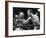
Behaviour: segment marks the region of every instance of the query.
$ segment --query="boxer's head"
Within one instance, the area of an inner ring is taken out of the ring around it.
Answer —
[[[28,12],[28,16],[32,15],[32,10],[30,9],[28,9],[27,14]]]
[[[20,12],[19,17],[23,18],[24,17],[24,13],[22,12]]]

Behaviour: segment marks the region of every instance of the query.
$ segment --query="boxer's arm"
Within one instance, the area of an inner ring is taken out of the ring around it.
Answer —
[[[23,21],[24,24],[26,24],[30,21],[28,20],[31,20],[31,17],[27,18],[29,19]]]

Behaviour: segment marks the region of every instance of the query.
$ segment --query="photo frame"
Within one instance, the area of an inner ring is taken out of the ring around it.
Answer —
[[[19,36],[36,36],[36,35],[45,35],[45,3],[37,3],[37,2],[22,2],[22,1],[21,2],[20,1],[5,1],[5,35],[6,37],[19,37]],[[19,21],[21,20],[22,21],[22,23],[19,22],[18,24],[18,21],[17,21],[17,24],[15,20],[16,20],[16,17],[18,17],[18,19],[17,20],[19,19]],[[24,16],[24,18],[23,19],[20,19],[20,17],[23,17]],[[36,21],[33,21],[32,19],[34,18]],[[32,23],[29,23],[29,20],[31,20],[30,22]],[[31,12],[31,13],[28,13],[28,12]],[[32,17],[30,15],[32,15]],[[27,22],[25,22],[26,20]],[[32,18],[32,17],[34,17]],[[29,15],[29,16],[28,15]],[[30,18],[29,17],[30,17]],[[29,20],[28,19],[29,19]],[[23,20],[23,21],[22,20]],[[28,20],[28,21],[27,21]],[[37,22],[36,22],[37,21]],[[19,24],[20,24],[20,25]],[[18,30],[19,29],[19,30]]]

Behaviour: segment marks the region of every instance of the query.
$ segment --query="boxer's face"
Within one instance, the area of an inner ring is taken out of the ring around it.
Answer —
[[[24,13],[22,12],[20,12],[19,16],[22,17],[24,17]]]
[[[27,12],[28,12],[28,16],[32,15],[32,13],[29,9]]]
[[[29,10],[27,12],[29,17],[30,13]]]

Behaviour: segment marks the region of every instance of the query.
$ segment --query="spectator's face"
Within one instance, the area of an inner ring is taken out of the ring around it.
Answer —
[[[24,13],[22,12],[20,12],[19,16],[22,17],[24,17]]]
[[[15,17],[18,17],[18,15],[15,15]]]
[[[18,19],[18,15],[15,15],[15,18]]]

